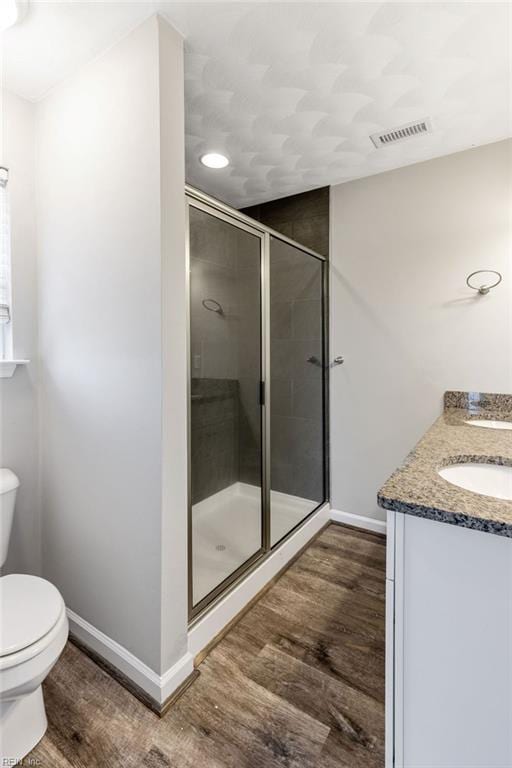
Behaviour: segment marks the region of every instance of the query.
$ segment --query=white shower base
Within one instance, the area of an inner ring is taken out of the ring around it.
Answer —
[[[193,596],[195,605],[261,548],[261,488],[239,482],[192,506],[192,520]],[[318,506],[318,502],[278,492],[271,490],[271,546],[276,543]]]

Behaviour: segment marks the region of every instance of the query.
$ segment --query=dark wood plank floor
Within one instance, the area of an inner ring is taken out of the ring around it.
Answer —
[[[201,664],[201,675],[161,720],[70,643],[44,685],[49,725],[47,735],[30,755],[44,768],[247,768],[384,768],[384,637],[385,597],[385,539],[381,536],[331,524],[234,627]]]

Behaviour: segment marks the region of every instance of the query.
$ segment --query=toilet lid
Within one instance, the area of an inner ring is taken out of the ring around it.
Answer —
[[[17,574],[0,577],[0,657],[17,652],[36,642],[46,635],[56,624],[62,612],[64,605],[62,597],[57,589],[49,582],[36,576]]]

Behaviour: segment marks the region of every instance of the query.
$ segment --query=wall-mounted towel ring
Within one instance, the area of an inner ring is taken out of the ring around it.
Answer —
[[[484,295],[488,294],[491,289],[496,287],[502,280],[502,274],[495,270],[478,270],[471,273],[467,278],[466,282],[469,287],[474,290],[478,291],[479,294]],[[491,274],[496,276],[497,280],[490,284],[483,284],[479,286],[473,285],[470,279],[479,274]]]
[[[202,302],[203,307],[208,310],[215,312],[221,315],[224,315],[224,312],[220,303],[213,299],[204,299]]]

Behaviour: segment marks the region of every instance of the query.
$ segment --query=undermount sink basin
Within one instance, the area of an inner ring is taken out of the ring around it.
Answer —
[[[495,429],[512,430],[512,422],[496,420],[476,419],[465,420],[465,423],[474,426]]]
[[[505,500],[512,500],[512,467],[494,464],[478,463],[467,463],[447,466],[439,470],[439,475],[450,483],[478,494]]]

